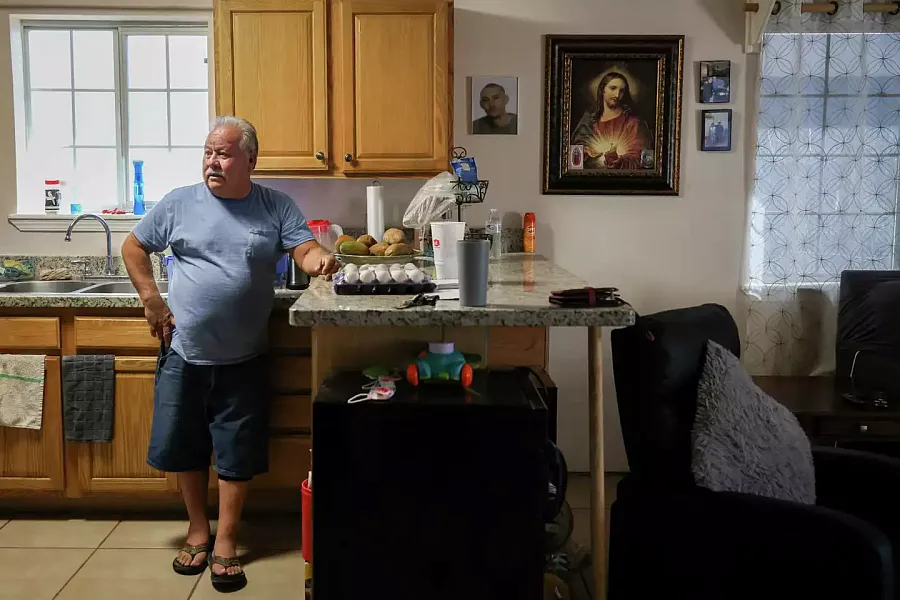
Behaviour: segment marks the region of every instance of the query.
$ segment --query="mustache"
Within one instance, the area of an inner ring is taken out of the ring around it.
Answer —
[[[213,176],[217,176],[223,178],[224,178],[224,174],[222,170],[218,169],[211,168],[206,171],[206,177],[208,178]]]

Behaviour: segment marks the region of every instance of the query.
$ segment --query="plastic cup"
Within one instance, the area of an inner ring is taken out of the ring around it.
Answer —
[[[458,279],[458,260],[454,260],[450,262],[435,263],[436,278],[439,280],[451,280]]]
[[[434,260],[436,264],[444,264],[445,268],[452,263],[454,266],[457,262],[457,242],[462,241],[465,237],[466,226],[465,222],[438,221],[431,223]],[[439,270],[438,279],[442,278]],[[457,278],[455,276],[446,278]]]

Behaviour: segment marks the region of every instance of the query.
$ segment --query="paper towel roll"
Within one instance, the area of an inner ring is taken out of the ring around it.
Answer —
[[[384,223],[384,211],[383,188],[380,184],[376,184],[367,187],[367,233],[372,236],[380,243],[385,230]]]

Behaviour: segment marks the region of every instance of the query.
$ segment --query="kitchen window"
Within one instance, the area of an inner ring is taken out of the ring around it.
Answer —
[[[200,175],[202,151],[209,124],[208,36],[206,26],[188,25],[141,26],[105,23],[27,23],[22,31],[25,144],[19,144],[19,214],[42,213],[44,180],[62,180],[63,198],[59,212],[67,213],[71,204],[80,204],[83,212],[97,212],[109,208],[131,209],[133,194],[133,161],[143,161],[145,196],[148,208],[173,188],[198,182]]]

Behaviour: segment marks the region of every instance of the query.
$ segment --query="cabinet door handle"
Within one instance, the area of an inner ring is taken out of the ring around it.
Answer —
[[[349,153],[348,153],[344,155],[344,160],[349,163],[353,161],[353,156]]]
[[[859,429],[860,433],[867,433],[868,431],[868,426],[864,424],[859,425]]]
[[[315,154],[315,158],[320,161],[324,161],[325,159],[325,154],[322,152],[320,151]]]

